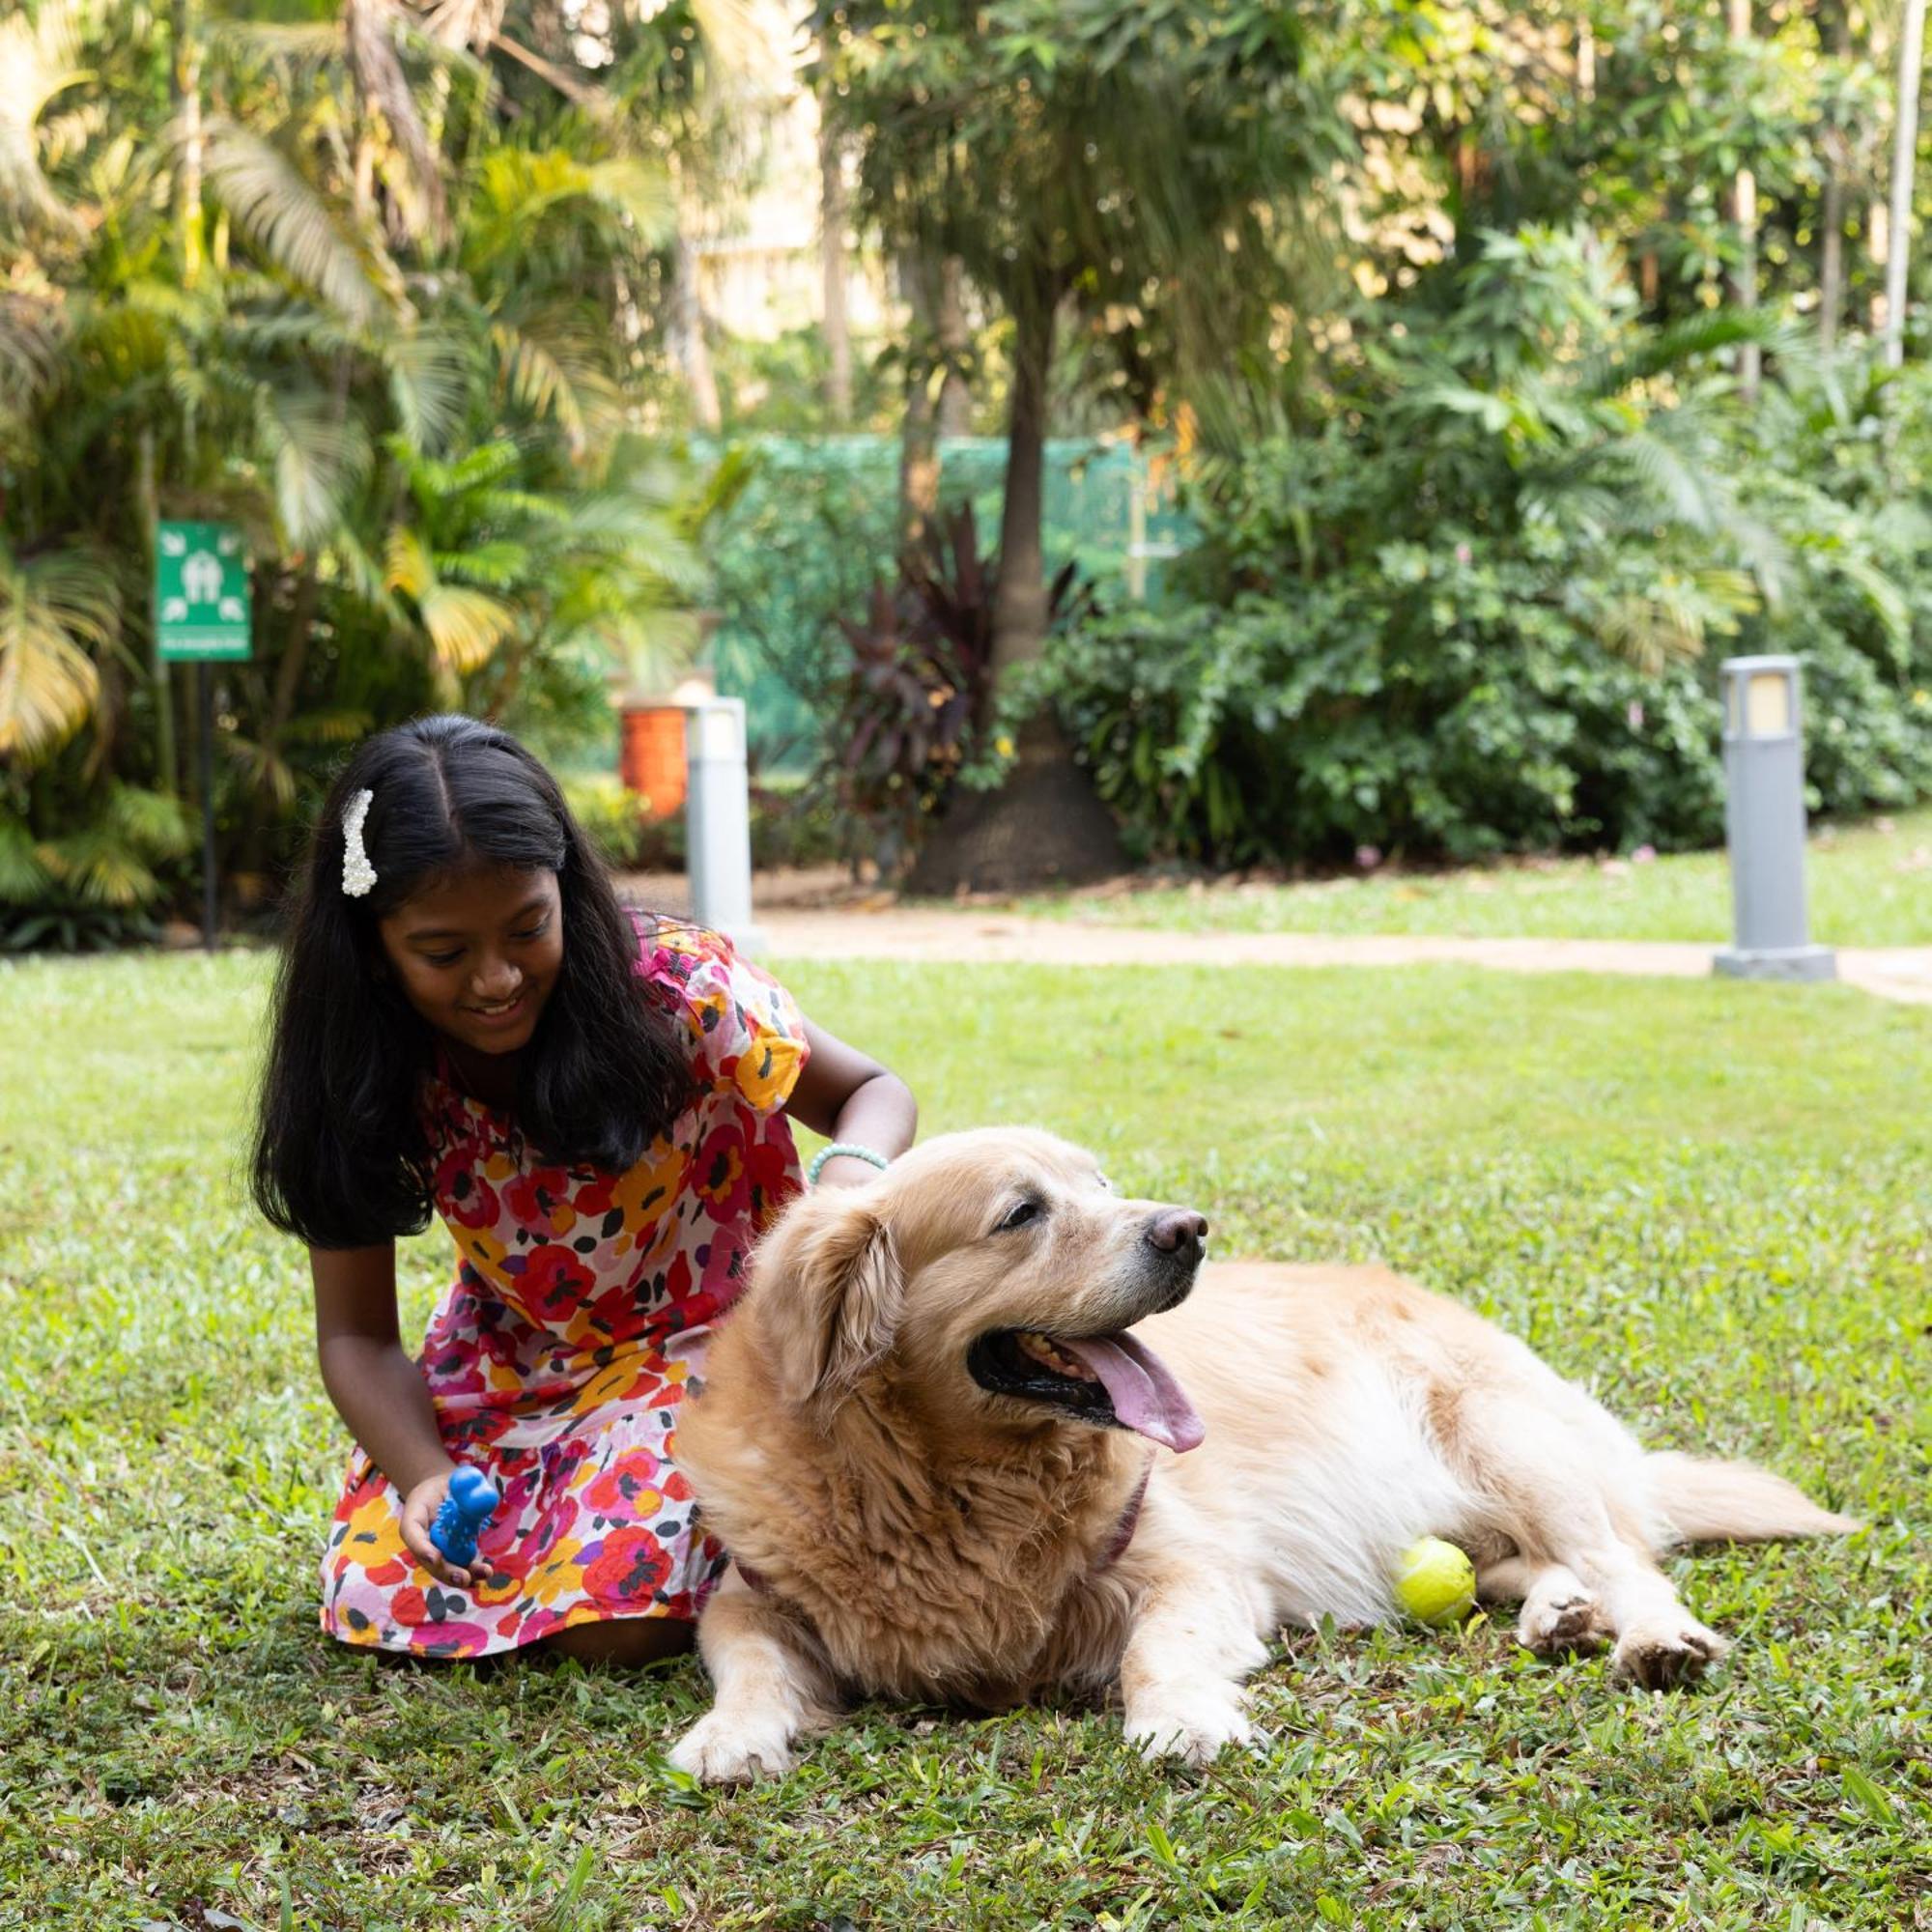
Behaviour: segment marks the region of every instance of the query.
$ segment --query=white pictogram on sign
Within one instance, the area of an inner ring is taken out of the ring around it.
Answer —
[[[223,574],[220,562],[211,551],[197,551],[186,557],[182,568],[183,588],[190,605],[214,604],[219,599],[222,587]]]

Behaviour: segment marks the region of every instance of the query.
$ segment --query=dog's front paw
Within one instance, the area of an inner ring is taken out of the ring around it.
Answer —
[[[1683,1616],[1634,1625],[1622,1634],[1612,1657],[1613,1674],[1648,1690],[1665,1690],[1693,1683],[1728,1653],[1729,1645],[1725,1639],[1689,1616]]]
[[[1176,1758],[1193,1767],[1205,1766],[1229,1745],[1249,1746],[1254,1742],[1255,1730],[1243,1712],[1238,1691],[1219,1689],[1178,1691],[1140,1701],[1126,1714],[1125,1736],[1151,1760]]]
[[[782,1723],[749,1721],[713,1711],[692,1727],[668,1755],[671,1766],[706,1784],[735,1783],[781,1776],[792,1768],[794,1760],[787,1732]]]

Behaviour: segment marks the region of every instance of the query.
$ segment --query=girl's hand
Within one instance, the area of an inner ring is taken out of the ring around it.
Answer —
[[[481,1564],[469,1568],[451,1564],[433,1544],[429,1532],[444,1499],[454,1465],[420,1481],[405,1495],[399,1515],[402,1539],[416,1561],[445,1583],[468,1589],[488,1574]]]

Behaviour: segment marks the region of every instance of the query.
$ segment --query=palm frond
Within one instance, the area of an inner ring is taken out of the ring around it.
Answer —
[[[392,401],[406,437],[417,448],[430,453],[448,446],[461,428],[469,398],[470,375],[468,347],[463,337],[452,330],[421,327],[385,338],[379,345]]]
[[[246,791],[284,814],[294,807],[298,789],[296,774],[284,755],[278,750],[238,733],[231,733],[223,740],[226,755],[239,771]]]
[[[91,653],[111,649],[119,633],[119,603],[108,560],[90,548],[77,548],[20,562],[0,546],[0,755],[33,759],[63,742],[89,717],[99,695],[99,675]]]
[[[589,197],[632,222],[643,243],[661,247],[676,234],[678,210],[674,188],[666,171],[650,162],[633,157],[616,157],[591,163],[586,170],[586,186]]]
[[[42,170],[40,121],[51,99],[82,79],[72,9],[54,0],[37,11],[14,8],[0,21],[0,214],[11,227],[25,228],[35,224],[72,229],[77,220],[52,191]]]
[[[400,282],[394,267],[372,237],[355,235],[288,156],[263,136],[221,116],[210,120],[204,138],[204,162],[209,192],[226,208],[245,235],[285,273],[361,327],[373,327],[402,307]]]
[[[517,617],[513,609],[483,591],[467,586],[438,583],[417,601],[423,625],[430,637],[440,668],[462,676],[478,668],[493,655],[497,645],[516,629]]]
[[[159,895],[159,882],[140,853],[109,826],[99,820],[42,847],[51,876],[82,904],[130,909],[152,903]]]
[[[276,513],[293,549],[307,549],[328,535],[338,525],[346,498],[368,473],[371,451],[359,417],[340,410],[332,399],[316,392],[279,392],[264,389],[260,397],[256,422],[263,446],[272,457]]]
[[[0,810],[0,903],[31,903],[43,893],[52,878],[39,846],[26,823],[12,813]]]
[[[169,794],[130,785],[116,785],[111,789],[102,818],[107,827],[144,855],[158,860],[185,857],[193,848],[196,833],[190,814],[181,800]]]
[[[504,384],[511,399],[539,418],[550,415],[564,431],[575,453],[586,443],[586,419],[609,396],[609,386],[593,355],[582,354],[582,345],[566,332],[552,332],[547,338],[531,328],[498,322],[491,330],[492,341],[498,356]]]
[[[438,574],[434,558],[417,532],[402,525],[390,530],[386,551],[388,586],[410,598],[416,608],[440,668],[460,676],[480,668],[517,625],[513,608],[474,587],[444,582]]]
[[[446,581],[470,583],[483,587],[501,590],[512,588],[525,579],[531,567],[532,555],[527,546],[510,540],[500,539],[466,547],[463,551],[436,553],[434,560],[439,577]]]

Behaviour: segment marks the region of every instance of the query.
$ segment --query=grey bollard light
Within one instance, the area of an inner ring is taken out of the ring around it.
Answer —
[[[724,934],[739,950],[761,952],[765,939],[753,921],[748,770],[746,756],[746,709],[742,698],[706,696],[686,706],[688,790],[686,810],[687,866],[694,914],[699,923]]]
[[[1734,944],[1715,954],[1714,970],[1728,977],[1795,980],[1823,980],[1836,978],[1833,950],[1809,943],[1806,911],[1802,690],[1798,659],[1782,655],[1742,657],[1722,663],[1723,739],[1726,779],[1726,825],[1734,907]]]

